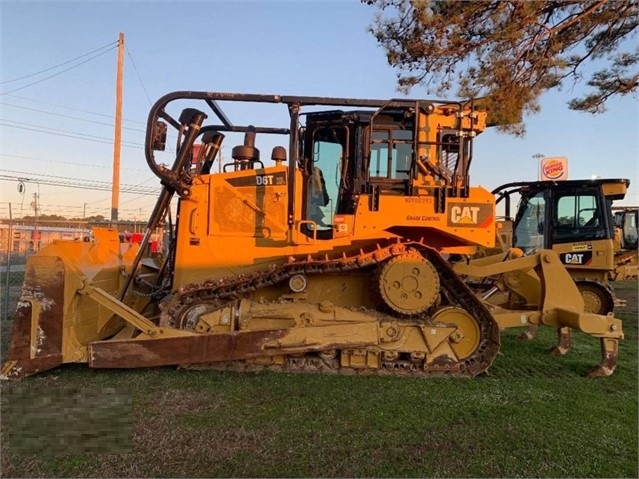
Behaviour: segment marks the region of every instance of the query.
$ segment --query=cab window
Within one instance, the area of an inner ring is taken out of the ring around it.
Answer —
[[[622,230],[623,237],[623,246],[628,249],[636,249],[638,244],[637,214],[636,211],[624,212],[623,231]]]
[[[413,135],[412,130],[408,130],[388,129],[389,130],[375,130],[372,134],[372,139],[371,154],[369,168],[371,178],[384,178],[394,180],[405,180],[409,179],[412,159],[413,145],[412,141]]]
[[[551,235],[552,241],[557,243],[601,239],[606,237],[605,221],[595,195],[591,193],[582,193],[574,192],[561,195],[555,198],[552,217],[553,225]]]
[[[344,127],[324,127],[315,131],[313,143],[312,161],[307,181],[306,219],[316,222],[318,232],[332,230],[333,219],[338,205],[339,192],[342,164],[344,158],[345,144],[347,133]]]
[[[545,201],[543,192],[538,192],[535,196],[525,199],[523,204],[519,206],[519,217],[516,224],[514,234],[514,246],[520,248],[526,253],[536,249],[540,249],[544,247],[544,227]]]

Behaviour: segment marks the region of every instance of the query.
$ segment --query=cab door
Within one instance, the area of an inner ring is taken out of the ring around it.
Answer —
[[[607,270],[613,269],[613,234],[611,221],[606,208],[605,199],[599,188],[573,188],[564,190],[558,189],[552,192],[552,204],[547,216],[551,226],[547,235],[548,247],[554,250],[559,256],[563,264],[569,267],[587,270],[593,273],[597,270],[603,279]]]

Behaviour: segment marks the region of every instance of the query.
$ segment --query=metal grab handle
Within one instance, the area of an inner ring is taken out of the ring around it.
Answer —
[[[125,282],[119,296],[119,300],[123,300],[132,281],[136,270],[144,254],[152,233],[164,216],[174,192],[182,186],[178,179],[180,170],[184,167],[187,157],[198,134],[206,115],[198,110],[189,109],[191,114],[190,122],[184,140],[183,147],[178,154],[171,170],[162,169],[155,161],[152,152],[152,146],[150,140],[152,136],[152,129],[147,129],[147,137],[145,146],[147,162],[153,171],[162,181],[163,187],[157,202],[147,224],[146,230],[138,252],[129,269]],[[149,124],[154,121],[155,115],[154,110],[149,117]],[[184,190],[179,192],[184,195]],[[183,117],[186,111],[180,116]]]

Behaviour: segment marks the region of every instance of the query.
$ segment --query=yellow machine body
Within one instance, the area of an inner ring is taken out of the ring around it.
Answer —
[[[487,371],[500,348],[500,329],[541,324],[565,329],[576,328],[602,341],[602,359],[592,375],[610,375],[615,369],[622,324],[611,315],[587,314],[578,290],[556,253],[544,250],[526,257],[469,265],[467,270],[457,272],[445,258],[495,247],[495,195],[469,183],[473,139],[484,130],[486,113],[470,103],[399,99],[379,100],[177,91],[158,100],[149,114],[145,147],[146,161],[163,186],[140,248],[118,244],[116,231],[95,229],[95,243],[56,242],[37,253],[28,262],[22,296],[15,315],[12,345],[1,377],[13,380],[69,362],[85,362],[95,368],[124,368],[174,365],[242,370],[255,369],[393,374],[474,376]],[[234,125],[220,107],[221,102],[285,104],[291,120],[288,127]],[[500,285],[512,298],[495,306],[475,294],[463,279],[468,276],[487,277],[497,275],[507,279]],[[254,140],[272,135],[284,135],[289,147],[275,146],[271,156],[274,166],[264,166]],[[226,134],[244,133],[244,141],[232,148],[232,162],[212,168]],[[174,127],[178,144],[172,167],[156,162],[156,151],[164,151],[168,127]],[[150,234],[160,227],[168,230],[163,254],[147,254]],[[169,110],[181,102],[206,106],[215,116],[209,124],[205,112],[188,106],[176,117]],[[175,226],[169,221],[172,197],[178,196]],[[565,353],[569,342],[566,331],[560,342]],[[302,108],[326,107],[301,114]]]
[[[614,270],[609,273],[609,278],[614,281],[635,280],[638,278],[639,266],[639,256],[638,241],[639,207],[633,206],[612,207],[614,218],[614,247],[615,251],[614,260],[615,265]]]
[[[325,251],[348,250],[353,244],[398,238],[408,230],[415,239],[428,236],[430,244],[437,244],[443,252],[472,251],[478,246],[488,246],[494,243],[494,197],[483,188],[470,188],[469,198],[449,198],[446,212],[435,212],[435,198],[425,195],[407,197],[392,195],[380,197],[379,211],[370,211],[369,197],[361,196],[353,214],[334,215],[332,239],[320,239],[303,233],[300,228],[309,222],[302,217],[302,188],[295,193],[295,228],[290,232],[287,225],[287,185],[232,187],[233,182],[255,185],[256,178],[284,178],[287,170],[284,166],[252,170],[246,170],[197,178],[192,187],[189,198],[181,202],[174,285],[178,286],[215,277],[224,277],[242,270],[255,271],[289,256],[313,254]],[[297,171],[297,185],[303,185],[302,173]]]
[[[615,306],[622,306],[623,302],[615,298],[609,281],[624,278],[624,259],[631,265],[632,251],[625,256],[621,247],[620,228],[615,225],[617,221],[613,215],[613,202],[624,199],[631,181],[627,179],[598,178],[583,180],[520,182],[503,185],[493,191],[497,198],[497,203],[505,203],[505,219],[498,221],[497,230],[501,232],[500,246],[492,250],[484,250],[484,255],[497,254],[514,247],[526,252],[542,249],[552,249],[559,257],[581,292],[585,303],[586,311],[601,314],[612,312]],[[519,196],[519,204],[512,218],[510,212],[510,196]]]

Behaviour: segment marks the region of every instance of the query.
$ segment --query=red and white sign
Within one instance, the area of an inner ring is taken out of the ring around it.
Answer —
[[[565,157],[553,157],[551,158],[544,158],[541,162],[540,168],[541,170],[541,180],[551,180],[553,181],[568,180],[568,159]]]
[[[192,164],[196,164],[198,159],[200,149],[202,146],[201,142],[200,144],[195,144],[192,146],[191,157],[191,162]]]

